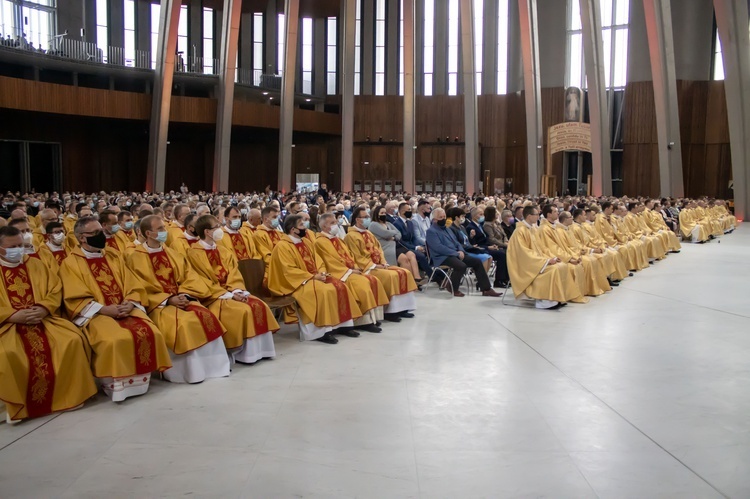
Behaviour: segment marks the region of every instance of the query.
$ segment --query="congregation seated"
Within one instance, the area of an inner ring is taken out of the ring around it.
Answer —
[[[433,270],[425,251],[424,245],[418,245],[415,238],[414,231],[413,211],[410,203],[403,201],[398,206],[398,213],[393,224],[401,233],[400,245],[406,248],[414,254],[419,268],[426,276],[430,276]],[[340,217],[345,220],[345,217]]]
[[[258,257],[252,235],[242,231],[242,217],[240,211],[237,207],[231,206],[224,210],[225,224],[224,226],[225,236],[218,242],[228,250],[233,252],[238,261],[257,259]]]
[[[261,210],[261,217],[262,223],[253,234],[257,254],[264,262],[267,273],[270,262],[272,252],[277,243],[283,238],[283,233],[279,229],[280,225],[279,210],[275,205],[269,205]]]
[[[46,224],[44,237],[41,243],[37,246],[39,254],[43,261],[49,261],[51,256],[59,267],[68,254],[68,251],[65,247],[65,230],[63,224],[57,221],[53,221]],[[57,272],[57,267],[53,270]],[[49,255],[44,254],[49,253]]]
[[[401,243],[402,233],[393,224],[396,220],[395,216],[396,212],[396,208],[393,203],[389,203],[389,208],[393,210],[394,215],[388,214],[387,208],[382,205],[376,206],[373,211],[374,215],[368,229],[375,237],[380,245],[387,263],[392,266],[398,266],[411,272],[414,280],[420,284],[426,284],[427,281],[421,282],[422,278],[420,272],[415,253]]]
[[[502,295],[493,290],[486,271],[480,259],[465,252],[463,247],[452,232],[446,226],[446,212],[441,208],[435,209],[432,216],[433,222],[427,233],[426,243],[431,256],[432,264],[436,266],[445,265],[453,269],[450,278],[454,296],[461,297],[465,296],[459,288],[464,276],[469,268],[473,270],[477,281],[477,285],[483,296],[497,297]]]
[[[495,287],[505,287],[509,278],[507,272],[507,258],[505,249],[493,243],[491,243],[487,234],[484,230],[485,219],[482,208],[475,208],[466,213],[466,207],[453,209],[455,216],[461,215],[462,220],[459,221],[460,229],[455,233],[461,244],[466,243],[467,252],[476,256],[483,254],[489,255],[490,259],[496,263],[497,271],[493,285]],[[477,220],[471,220],[472,215]],[[489,271],[489,264],[487,268]]]

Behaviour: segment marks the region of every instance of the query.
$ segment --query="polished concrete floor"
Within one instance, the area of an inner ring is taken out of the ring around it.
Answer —
[[[557,312],[501,305],[499,299],[472,297],[452,300],[432,287],[419,297],[418,317],[357,339],[343,338],[337,346],[297,342],[293,328],[276,335],[278,359],[235,368],[231,377],[189,386],[155,382],[148,394],[116,405],[100,396],[81,410],[9,427],[0,424],[0,497],[214,497],[375,497],[379,498],[568,497],[689,498],[750,497],[750,264],[750,230],[746,227],[707,245],[692,245],[632,277],[614,291],[585,305],[571,305]]]

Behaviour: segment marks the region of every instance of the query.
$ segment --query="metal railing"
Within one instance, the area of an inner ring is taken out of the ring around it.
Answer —
[[[194,57],[189,57],[186,61],[182,54],[178,54],[176,57],[175,71],[179,73],[206,75],[219,75],[219,60],[214,58]]]

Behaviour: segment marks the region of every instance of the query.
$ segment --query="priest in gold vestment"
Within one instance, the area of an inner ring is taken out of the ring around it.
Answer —
[[[262,209],[262,223],[253,233],[252,237],[254,241],[258,258],[263,259],[267,277],[272,252],[276,245],[283,237],[284,233],[279,230],[280,223],[279,218],[279,212],[275,205],[269,205]]]
[[[588,263],[588,271],[577,255],[570,254],[559,242],[559,236],[554,225],[558,219],[559,213],[556,206],[547,203],[542,209],[542,213],[544,217],[541,221],[538,230],[540,237],[537,242],[545,255],[550,258],[555,257],[560,258],[562,266],[568,269],[573,280],[579,288],[582,295],[590,294],[597,295],[595,288],[596,285]],[[587,299],[572,300],[585,303]]]
[[[17,228],[3,226],[0,230],[0,346],[0,400],[5,403],[8,422],[18,421],[78,407],[97,392],[90,368],[90,347],[80,330],[67,320],[58,317],[57,313],[62,298],[61,283],[56,273],[50,271],[40,260],[24,255],[22,236]]]
[[[551,309],[558,308],[567,302],[582,299],[583,296],[567,268],[561,264],[561,259],[554,257],[547,257],[539,243],[540,236],[536,225],[539,217],[539,209],[532,205],[524,207],[523,212],[524,220],[518,222],[508,244],[507,256],[508,266],[512,289],[516,298],[527,297],[536,300],[536,307],[542,309]]]
[[[106,240],[100,224],[95,217],[83,217],[76,222],[74,230],[80,244],[66,259],[60,269],[60,277],[63,283],[63,300],[68,317],[83,330],[93,350],[93,371],[105,393],[114,401],[121,401],[128,397],[141,395],[147,392],[153,370],[162,372],[171,367],[171,363],[163,335],[145,312],[144,306],[147,302],[145,292],[138,279],[125,264],[121,256],[105,248]]]
[[[344,239],[359,268],[363,269],[366,274],[375,276],[381,281],[390,301],[384,312],[386,320],[398,322],[403,318],[414,318],[412,311],[416,310],[416,295],[417,285],[411,272],[397,266],[388,265],[380,243],[374,235],[367,230],[371,221],[370,216],[364,206],[360,206],[354,209],[351,219],[351,226]]]
[[[224,228],[225,235],[218,243],[234,254],[238,262],[240,261],[259,258],[256,249],[252,234],[241,230],[242,223],[241,214],[238,208],[231,206],[224,211],[226,224]]]
[[[274,358],[276,354],[272,333],[278,330],[279,326],[270,309],[262,300],[251,295],[246,289],[234,253],[217,244],[226,234],[215,216],[205,215],[195,221],[195,230],[200,240],[192,245],[187,252],[189,262],[209,291],[209,295],[201,301],[221,322],[227,330],[224,336],[224,343],[234,361],[246,364],[252,364],[264,358]]]
[[[293,296],[297,304],[301,338],[305,340],[318,340],[325,343],[334,344],[339,342],[331,333],[337,330],[347,330],[353,327],[354,321],[362,316],[355,299],[345,283],[327,273],[321,260],[317,257],[314,246],[310,245],[306,238],[306,231],[302,218],[297,215],[288,215],[284,222],[284,232],[286,233],[273,250],[268,268],[268,287],[271,292],[280,296]]]
[[[173,366],[163,374],[168,381],[182,383],[199,383],[208,378],[225,377],[230,375],[230,361],[222,338],[226,330],[216,317],[197,300],[208,297],[209,291],[206,285],[189,266],[185,257],[163,245],[169,236],[164,221],[161,217],[150,215],[141,220],[141,231],[146,237],[146,243],[138,246],[127,258],[127,264],[141,281],[148,300],[147,311],[164,335],[170,354]]]

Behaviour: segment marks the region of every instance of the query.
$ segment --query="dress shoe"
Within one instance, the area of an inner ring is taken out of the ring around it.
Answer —
[[[505,288],[509,287],[509,283],[505,281],[501,281],[494,283],[493,287],[505,289]]]
[[[316,341],[317,341],[328,344],[337,344],[338,340],[329,333],[325,333],[323,337],[316,339]]]
[[[370,324],[366,325],[360,326],[355,326],[355,328],[361,330],[359,331],[363,331],[373,333],[378,333],[382,332],[382,329],[374,324]]]
[[[332,333],[341,334],[345,336],[355,338],[360,336],[359,332],[355,331],[351,328],[339,328],[339,329],[332,331]]]
[[[405,318],[414,318],[415,316],[416,315],[407,311],[401,311],[403,312],[399,312],[400,317]]]
[[[375,326],[380,327],[382,326],[382,322],[380,321],[376,321],[375,324]]]
[[[384,320],[388,321],[389,322],[400,322],[401,318],[399,314],[384,314]]]
[[[567,303],[563,303],[561,302],[554,306],[549,309],[550,310],[556,310],[564,307],[568,304]]]
[[[465,295],[465,294],[458,290],[457,290],[452,294],[456,297],[464,297]]]
[[[482,296],[489,297],[501,297],[503,293],[499,293],[495,291],[491,288],[486,290],[482,291]]]

